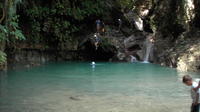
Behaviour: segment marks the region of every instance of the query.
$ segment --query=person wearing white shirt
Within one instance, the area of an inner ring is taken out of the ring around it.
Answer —
[[[184,84],[188,85],[186,86],[191,86],[191,97],[192,99],[191,112],[199,112],[200,100],[199,101],[200,97],[200,94],[199,96],[200,90],[199,91],[200,85],[200,79],[195,79],[193,80],[191,76],[187,75],[185,75],[184,77],[183,75],[183,80],[182,80]]]

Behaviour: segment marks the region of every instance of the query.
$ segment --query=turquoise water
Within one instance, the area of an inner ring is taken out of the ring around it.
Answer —
[[[177,72],[175,69],[168,68],[153,64],[131,63],[99,63],[95,66],[91,66],[90,63],[74,62],[61,62],[57,63],[50,63],[37,67],[15,70],[11,70],[6,73],[0,73],[0,112],[188,112],[190,108],[190,103],[189,88],[185,86],[181,83],[181,78],[184,73]],[[189,73],[195,77],[199,77],[195,73]]]

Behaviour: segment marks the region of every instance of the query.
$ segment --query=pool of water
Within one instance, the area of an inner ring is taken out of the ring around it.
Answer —
[[[95,66],[91,66],[90,63],[82,62],[61,62],[57,63],[51,63],[36,67],[24,69],[12,70],[0,74],[0,112],[189,112],[190,104],[189,88],[185,86],[181,83],[181,78],[185,73],[178,72],[174,69],[159,66],[154,64],[132,63],[99,63]],[[188,73],[195,77],[199,77],[194,73]]]

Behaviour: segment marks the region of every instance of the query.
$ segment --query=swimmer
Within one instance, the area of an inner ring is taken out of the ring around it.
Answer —
[[[91,64],[91,65],[95,65],[95,64],[94,60]]]

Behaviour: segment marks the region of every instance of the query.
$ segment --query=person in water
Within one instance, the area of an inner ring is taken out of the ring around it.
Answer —
[[[100,39],[97,33],[96,35],[95,33],[94,37],[95,37],[94,41],[95,40],[94,44],[95,46],[96,51],[97,50],[99,46]]]
[[[95,62],[94,61],[90,64],[95,65]]]
[[[200,91],[199,89],[200,87],[200,79],[197,79],[193,80],[191,76],[187,75],[184,75],[182,80],[185,85],[190,86],[191,86],[191,97],[192,99],[191,112],[199,112],[200,100],[199,101],[200,97],[199,95]]]

